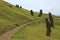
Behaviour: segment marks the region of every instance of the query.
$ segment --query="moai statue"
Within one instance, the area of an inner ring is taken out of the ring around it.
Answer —
[[[33,10],[30,11],[30,12],[33,17],[34,15]]]
[[[19,5],[16,5],[17,8],[19,8]]]
[[[41,17],[43,12],[42,13],[42,9],[41,9],[38,15],[38,17]]]
[[[19,7],[22,8],[22,6]]]
[[[53,18],[51,12],[49,12],[49,18],[51,27],[55,28],[54,27],[54,25]]]
[[[50,11],[49,13],[49,19],[53,18],[52,17],[52,15]]]
[[[51,18],[50,23],[51,27],[55,28],[54,27],[54,25],[53,18]]]
[[[51,27],[49,21],[48,23],[48,18],[44,21],[46,21],[46,28],[47,30],[46,35],[49,36],[50,36],[51,32]]]

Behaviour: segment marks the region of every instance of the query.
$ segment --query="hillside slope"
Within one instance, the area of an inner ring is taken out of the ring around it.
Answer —
[[[32,16],[30,15],[30,11],[27,10],[23,8],[18,8],[8,3],[1,0],[0,0],[0,34],[1,34],[12,29],[22,24],[25,24],[29,22],[34,21],[34,20],[39,20],[39,21],[26,26],[27,26],[19,30],[10,38],[10,40],[22,40],[23,39],[23,40],[40,40],[41,39],[41,40],[45,40],[46,39],[46,40],[55,40],[56,39],[56,40],[60,40],[59,38],[60,38],[59,36],[60,34],[59,34],[60,32],[59,31],[60,31],[60,27],[59,26],[60,26],[60,17],[56,16],[53,15],[53,18],[54,18],[55,29],[53,30],[54,31],[52,34],[53,34],[52,37],[47,39],[46,35],[45,35],[45,31],[47,30],[45,29],[45,18],[48,18],[48,14],[43,14],[42,17],[38,17],[38,15],[37,12],[34,12],[34,14],[35,16]],[[55,35],[57,35],[55,36]],[[56,37],[56,36],[58,36]],[[25,38],[27,38],[25,39]],[[44,38],[44,39],[43,39]]]
[[[18,8],[4,1],[0,0],[0,34],[1,34],[15,27],[25,23],[30,22],[36,19],[35,17],[31,17],[29,11],[25,9],[21,8]]]
[[[13,35],[8,39],[11,40],[60,40],[60,31],[59,33],[60,29],[60,25],[58,25],[57,26],[57,22],[55,26],[54,24],[54,28],[51,28],[52,32],[51,31],[51,36],[46,36],[46,26],[45,22],[44,22],[40,20],[41,21],[35,22],[33,23],[24,27],[20,29]],[[58,23],[60,24],[60,22]]]

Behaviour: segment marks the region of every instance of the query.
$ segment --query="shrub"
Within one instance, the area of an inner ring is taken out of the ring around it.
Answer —
[[[17,26],[19,26],[19,24],[14,24]]]
[[[12,5],[7,5],[11,8],[12,8]]]

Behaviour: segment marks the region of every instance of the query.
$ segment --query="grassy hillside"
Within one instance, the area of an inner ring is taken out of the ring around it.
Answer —
[[[15,27],[17,27],[17,25],[19,25],[29,22],[36,20],[37,20],[41,19],[39,18],[37,12],[34,12],[34,15],[36,16],[32,16],[30,15],[30,11],[27,10],[23,8],[18,8],[2,0],[0,0],[0,34],[1,34]]]
[[[58,22],[58,20],[57,21],[55,17],[54,20],[54,28],[52,28],[52,32],[50,37],[46,36],[46,26],[45,22],[43,18],[41,18],[41,20],[33,23],[24,27],[24,28],[19,29],[15,34],[11,36],[9,40],[60,40],[60,31],[59,33],[60,29],[60,18]],[[57,18],[57,19],[58,19],[58,18]]]
[[[1,0],[0,1],[0,34],[1,34],[17,26],[25,23],[30,22],[37,19],[37,16],[36,18],[31,16],[30,15],[29,11],[25,9],[21,8],[18,8],[8,3]]]
[[[46,34],[46,32],[45,23],[37,22],[35,23],[31,23],[33,24],[28,25],[25,27],[17,31],[14,35],[14,36],[11,37],[10,40],[60,40],[60,33],[59,30],[60,32],[60,27],[59,26],[55,26],[54,30],[53,28],[52,30],[51,37],[47,37]]]
[[[46,33],[45,22],[45,18],[49,17],[48,16],[48,14],[43,14],[42,17],[38,17],[38,16],[37,12],[34,12],[34,15],[36,16],[31,16],[29,11],[25,9],[21,8],[18,8],[8,3],[1,0],[0,1],[0,34],[1,34],[9,30],[22,24],[23,24],[36,20],[40,20],[37,22],[35,22],[29,25],[28,25],[25,27],[17,31],[10,39],[11,40],[41,40],[39,39],[44,40],[60,40],[60,31],[59,33],[60,29],[60,17],[56,16],[53,15],[55,27],[56,28],[52,29],[52,34],[51,35],[53,36],[49,37],[48,37],[44,34]]]

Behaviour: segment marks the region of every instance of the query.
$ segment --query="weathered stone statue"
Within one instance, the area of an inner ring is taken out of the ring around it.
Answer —
[[[42,15],[42,9],[41,9],[38,15],[38,17],[41,17]]]
[[[44,21],[46,21],[46,31],[47,29],[46,35],[49,36],[50,36],[51,32],[51,27],[49,21],[48,23],[48,18]]]
[[[51,12],[49,12],[49,19],[51,27],[55,28],[54,27],[54,25],[53,18]]]
[[[30,12],[33,17],[34,15],[33,10],[30,11]]]

